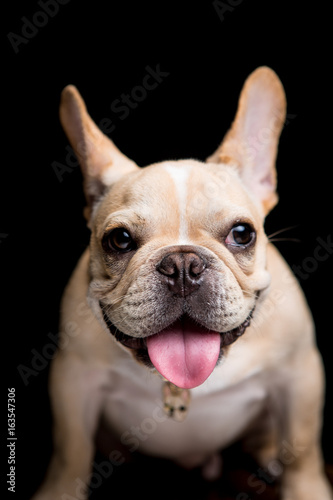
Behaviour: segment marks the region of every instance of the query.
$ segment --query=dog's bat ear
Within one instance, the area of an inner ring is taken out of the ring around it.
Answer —
[[[265,215],[276,205],[278,198],[276,191],[276,174],[275,163],[279,137],[285,121],[286,111],[286,100],[283,87],[275,72],[267,67],[258,67],[246,80],[240,95],[236,116],[232,125],[215,153],[205,161],[209,162],[234,164],[239,171],[244,182],[257,198],[261,200]]]
[[[72,85],[67,85],[61,93],[60,114],[60,121],[79,161],[82,170],[84,181],[84,190],[88,205],[85,215],[89,219],[92,205],[98,200],[108,187],[124,175],[139,168],[134,162],[121,153],[111,140],[100,130],[88,114],[85,104],[81,96],[76,87]]]

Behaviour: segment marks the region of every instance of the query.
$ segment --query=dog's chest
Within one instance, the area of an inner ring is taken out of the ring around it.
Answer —
[[[123,363],[112,370],[112,388],[109,392],[105,408],[106,418],[122,443],[134,452],[138,450],[146,453],[176,459],[189,454],[198,453],[210,453],[227,445],[239,436],[254,418],[262,411],[267,395],[262,373],[257,373],[234,385],[228,387],[221,377],[222,368],[218,367],[203,385],[190,391],[190,402],[186,395],[174,399],[176,405],[181,405],[183,400],[188,407],[188,412],[184,421],[180,422],[170,416],[169,405],[165,408],[166,399],[163,387],[165,383],[162,378],[139,365],[130,366]]]

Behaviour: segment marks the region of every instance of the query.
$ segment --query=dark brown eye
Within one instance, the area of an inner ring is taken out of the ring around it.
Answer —
[[[102,243],[103,247],[106,252],[115,251],[124,253],[136,249],[137,247],[135,242],[128,231],[123,228],[115,228],[106,234],[103,239]]]
[[[237,224],[232,228],[227,237],[225,241],[226,244],[234,247],[238,247],[243,248],[249,245],[254,241],[255,237],[255,232],[252,227],[248,224]]]

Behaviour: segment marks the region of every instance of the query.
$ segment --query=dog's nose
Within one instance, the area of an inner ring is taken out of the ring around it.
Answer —
[[[157,267],[157,271],[163,276],[163,280],[167,283],[169,290],[178,296],[185,297],[189,295],[199,288],[203,273],[207,266],[203,258],[195,253],[181,253],[175,252],[164,257]]]

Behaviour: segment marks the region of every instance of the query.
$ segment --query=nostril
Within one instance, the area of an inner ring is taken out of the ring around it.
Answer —
[[[169,255],[164,258],[157,266],[157,271],[166,276],[172,278],[177,279],[180,273],[180,271],[183,267],[182,262],[180,256],[176,255]]]
[[[190,277],[195,278],[196,278],[201,275],[204,270],[206,269],[206,265],[204,261],[200,258],[195,256],[191,261],[189,264],[188,270]]]

